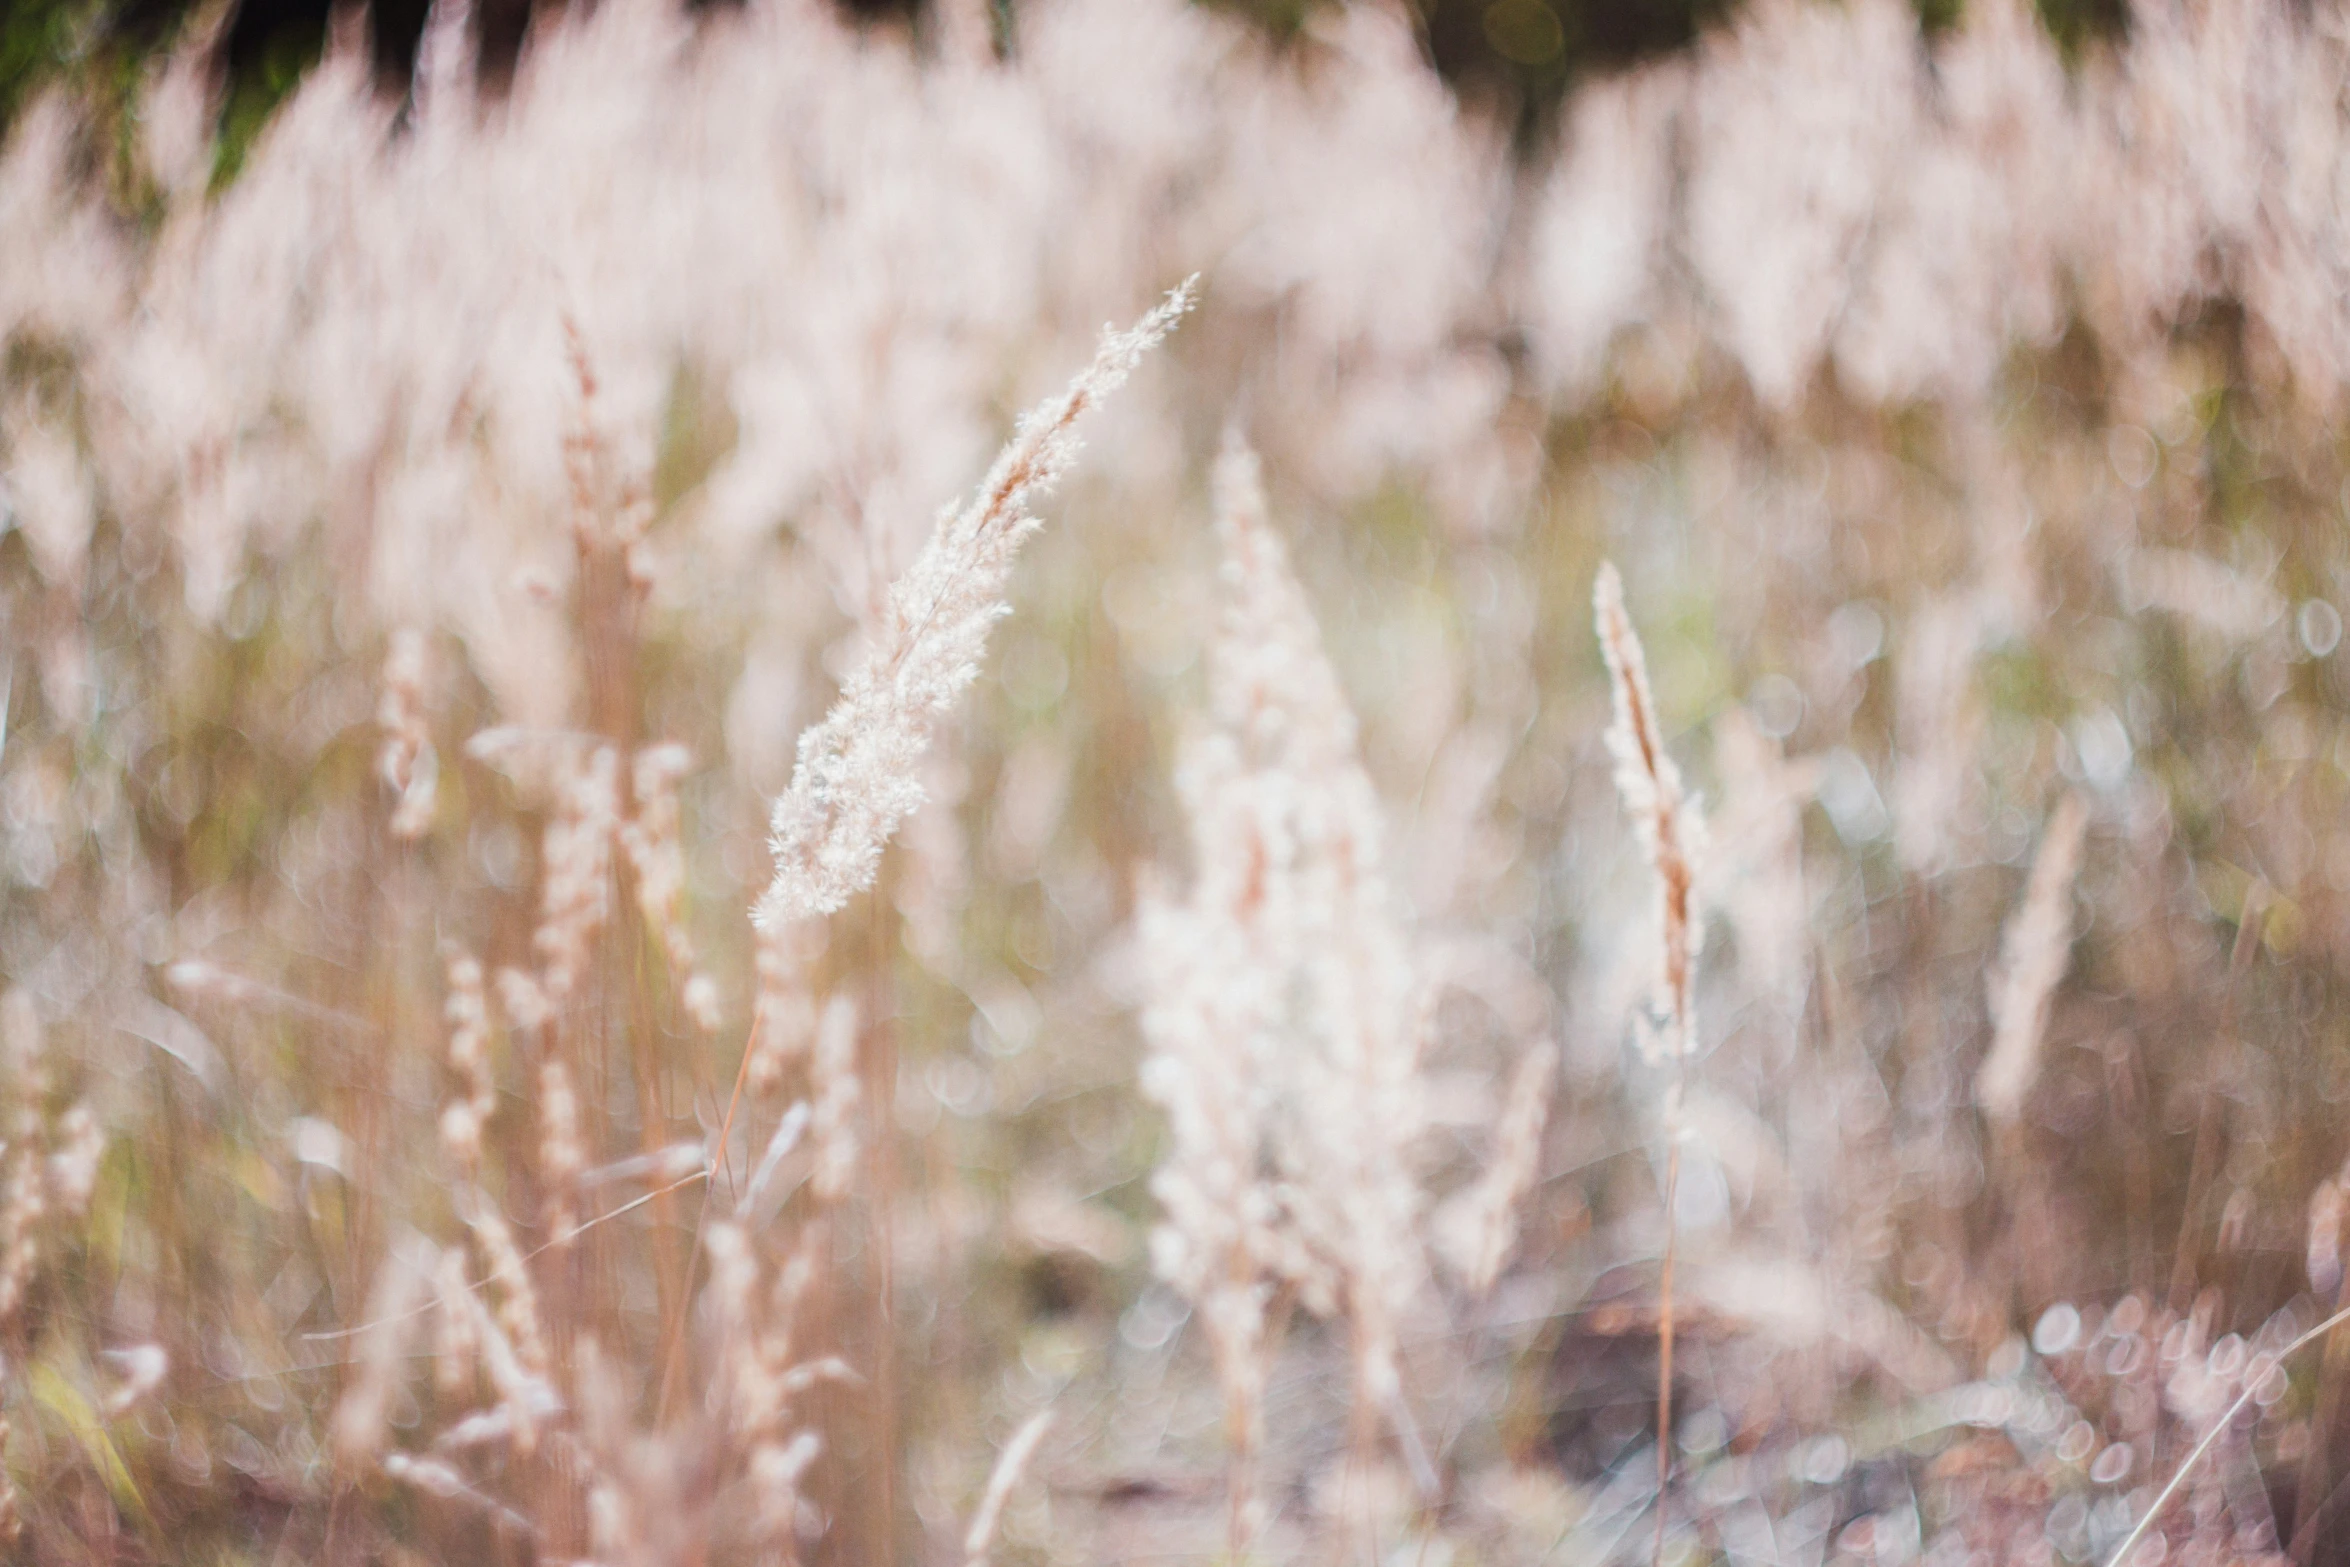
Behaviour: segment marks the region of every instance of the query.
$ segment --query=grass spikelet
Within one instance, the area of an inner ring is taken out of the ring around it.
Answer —
[[[0,1051],[8,1071],[4,1183],[0,1183],[0,1325],[11,1321],[20,1310],[41,1254],[40,1232],[50,1208],[42,1158],[45,1129],[42,1103],[46,1088],[43,1029],[31,997],[18,989],[0,997]]]
[[[419,838],[430,826],[437,794],[438,761],[424,716],[426,671],[424,638],[411,627],[394,632],[385,661],[377,721],[384,734],[378,757],[378,774],[396,798],[388,829],[396,840]]]
[[[720,1022],[715,984],[699,970],[695,948],[684,918],[685,873],[681,843],[682,815],[677,786],[692,771],[693,756],[682,744],[666,743],[640,749],[632,765],[633,817],[619,826],[618,840],[633,877],[638,907],[647,928],[657,936],[669,963],[680,1006],[692,1023],[704,1032],[715,1032]]]
[[[449,1025],[447,1060],[460,1092],[444,1108],[440,1121],[441,1147],[455,1174],[469,1179],[480,1167],[483,1131],[495,1107],[495,1090],[489,1063],[490,1021],[480,962],[467,954],[452,951],[446,959],[448,993],[444,1014]]]
[[[594,939],[609,917],[612,851],[620,824],[619,757],[609,745],[567,755],[554,811],[544,834],[542,912],[532,943],[544,966],[540,982],[549,1001],[558,1007],[568,1000],[590,964]]]
[[[541,1123],[539,1174],[545,1185],[550,1217],[551,1242],[558,1247],[569,1247],[579,1228],[578,1202],[581,1180],[588,1164],[579,1126],[580,1106],[569,1069],[560,1058],[550,1056],[540,1067],[538,1105]]]

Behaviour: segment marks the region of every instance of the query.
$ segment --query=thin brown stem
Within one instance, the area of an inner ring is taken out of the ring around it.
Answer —
[[[1608,734],[1618,788],[1658,883],[1657,924],[1661,962],[1660,982],[1672,1075],[1662,1122],[1667,1145],[1663,1198],[1665,1231],[1659,1299],[1658,1483],[1654,1561],[1661,1567],[1668,1525],[1667,1494],[1672,1472],[1673,1283],[1677,1249],[1676,1203],[1680,1166],[1681,1109],[1695,1037],[1694,966],[1699,935],[1696,855],[1703,840],[1703,821],[1664,745],[1647,676],[1644,653],[1625,606],[1621,580],[1612,564],[1603,563],[1594,582],[1594,614],[1599,643],[1611,678],[1614,719]]]
[[[714,1160],[722,1170],[730,1170],[729,1157],[731,1130],[747,1083],[752,1054],[764,1020],[763,1003],[754,1010],[717,1143]],[[663,1370],[656,1405],[655,1427],[664,1424],[682,1356],[683,1338],[683,1317],[665,1326],[666,1339],[662,1353]],[[684,1268],[684,1278],[689,1288],[706,1239],[711,1193],[706,1185]]]
[[[879,955],[887,953],[893,931],[887,919],[888,883],[885,879],[880,894],[871,900],[872,938],[875,955],[875,993],[867,1015],[872,1020],[864,1044],[865,1069],[870,1082],[871,1217],[874,1264],[873,1417],[876,1472],[871,1490],[873,1543],[878,1561],[895,1560],[896,1527],[895,1486],[897,1455],[896,1325],[894,1315],[894,1211],[897,1183],[895,1088],[897,1065],[894,1036],[886,1021],[889,1015],[889,966]]]
[[[1681,1157],[1680,1140],[1670,1127],[1663,1198],[1666,1226],[1659,1295],[1659,1367],[1657,1401],[1658,1483],[1653,1561],[1662,1567],[1668,1520],[1666,1501],[1672,1470],[1672,1401],[1674,1358],[1674,1278],[1677,1249],[1677,1225],[1675,1214]]]
[[[2217,1084],[2208,1080],[2204,1083],[2188,1186],[2170,1288],[2170,1306],[2183,1314],[2192,1304],[2200,1259],[2202,1211],[2208,1197],[2218,1151],[2220,1104]],[[2242,980],[2258,950],[2268,910],[2268,893],[2265,883],[2256,882],[2247,893],[2229,959],[2228,977],[2223,993],[2219,1035],[2222,1051],[2232,1051],[2235,1045],[2237,1000]]]
[[[2341,1341],[2329,1342],[2320,1358],[2319,1382],[2314,1409],[2308,1425],[2308,1446],[2301,1464],[2294,1530],[2287,1552],[2299,1567],[2311,1567],[2316,1546],[2318,1525],[2331,1495],[2321,1501],[2319,1492],[2328,1474],[2330,1439],[2341,1415],[2344,1369],[2350,1365],[2350,1352]],[[2337,1289],[2337,1307],[2350,1306],[2350,1289]]]
[[[631,931],[630,947],[637,960],[630,968],[631,1053],[638,1103],[639,1151],[649,1164],[657,1164],[666,1144],[669,1119],[661,1092],[658,1025],[643,971],[646,942],[654,937],[650,931]],[[653,1205],[654,1268],[658,1309],[665,1337],[675,1336],[684,1318],[690,1286],[678,1253],[673,1202],[664,1194]]]

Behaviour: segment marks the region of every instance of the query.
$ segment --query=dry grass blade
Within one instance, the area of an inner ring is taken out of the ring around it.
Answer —
[[[1054,1411],[1048,1407],[1026,1421],[1003,1448],[964,1539],[965,1567],[986,1567],[1004,1506],[1020,1480],[1036,1450],[1053,1423]]]
[[[2244,1388],[2212,1424],[2113,1552],[2108,1556],[2106,1567],[2128,1567],[2129,1555],[2150,1531],[2188,1478],[2238,1415],[2251,1403],[2270,1377],[2281,1374],[2280,1362],[2350,1321],[2350,1308],[2338,1311],[2276,1351],[2267,1370],[2247,1375]]]
[[[2051,815],[2031,871],[2023,901],[2006,929],[1999,967],[1989,983],[1995,1036],[1977,1077],[1977,1098],[1992,1121],[2011,1125],[2019,1116],[2038,1070],[2054,993],[2070,959],[2073,885],[2079,870],[2088,819],[2087,809],[2077,794],[2067,793]]]

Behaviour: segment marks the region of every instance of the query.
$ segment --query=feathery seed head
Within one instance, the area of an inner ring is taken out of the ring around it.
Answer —
[[[1598,636],[1611,683],[1614,718],[1607,734],[1619,792],[1657,879],[1662,998],[1669,1021],[1671,1054],[1684,1055],[1694,1047],[1694,958],[1698,935],[1698,867],[1704,839],[1703,821],[1696,801],[1685,793],[1679,772],[1666,750],[1647,675],[1643,650],[1625,607],[1621,579],[1612,563],[1603,562],[1594,583],[1594,607]]]
[[[833,912],[871,884],[886,840],[924,797],[916,774],[933,719],[953,704],[974,679],[990,625],[1009,610],[1002,595],[1019,545],[1038,524],[1027,507],[1061,479],[1077,452],[1076,423],[1085,410],[1123,383],[1143,354],[1160,342],[1194,300],[1192,279],[1126,332],[1107,332],[1093,363],[1066,391],[1026,414],[970,503],[942,511],[930,540],[891,590],[879,629],[825,720],[801,736],[794,779],[775,805],[771,826],[776,872],[754,915],[762,929]]]

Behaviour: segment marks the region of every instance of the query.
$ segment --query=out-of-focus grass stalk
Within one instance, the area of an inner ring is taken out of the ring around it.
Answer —
[[[1667,1152],[1663,1193],[1665,1240],[1660,1273],[1658,1317],[1659,1361],[1657,1400],[1658,1482],[1654,1559],[1662,1566],[1668,1518],[1667,1492],[1672,1472],[1672,1395],[1674,1351],[1674,1284],[1678,1229],[1676,1216],[1683,1135],[1681,1112],[1690,1053],[1694,1047],[1694,899],[1702,822],[1663,743],[1646,672],[1644,653],[1625,607],[1620,576],[1612,563],[1602,562],[1593,588],[1597,632],[1611,681],[1614,721],[1608,733],[1618,788],[1658,882],[1656,919],[1661,958],[1660,986],[1665,1013],[1663,1045],[1671,1068],[1663,1121]]]

